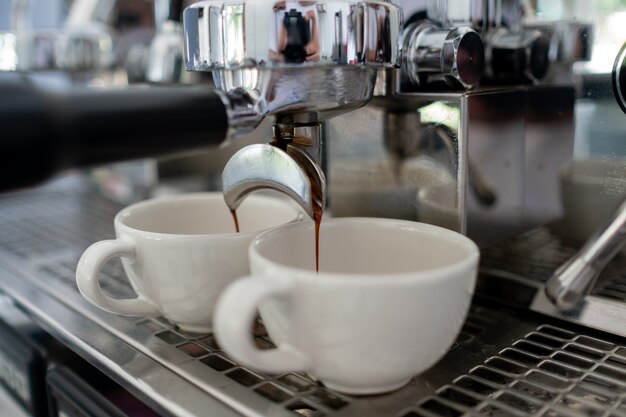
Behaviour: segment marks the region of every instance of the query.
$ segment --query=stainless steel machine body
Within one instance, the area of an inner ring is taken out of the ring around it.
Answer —
[[[560,60],[567,61],[584,60],[590,57],[572,46],[591,43],[590,29],[585,35],[567,36],[567,40],[559,43],[555,35],[566,22],[544,22],[541,30],[526,23],[534,19],[520,2],[428,2],[427,15],[430,20],[444,26],[461,26],[474,29],[482,37],[485,53],[485,68],[477,87],[450,91],[450,85],[407,83],[412,67],[405,65],[398,71],[380,74],[374,100],[365,108],[327,121],[329,156],[329,198],[331,210],[340,215],[363,215],[355,204],[343,203],[350,199],[384,195],[394,197],[397,204],[379,208],[373,213],[387,217],[398,214],[402,217],[437,224],[467,234],[482,247],[557,219],[562,213],[559,191],[559,169],[572,158],[574,149],[574,109],[576,93],[572,80],[572,66],[552,71],[566,81],[553,82],[546,79],[550,68]],[[356,171],[362,173],[357,192],[347,189]],[[378,178],[394,171],[396,179],[381,183]],[[442,171],[451,174],[444,182],[440,179]],[[573,51],[566,59],[564,50]],[[412,197],[404,197],[409,190]]]
[[[378,215],[388,217],[401,210],[402,217],[443,226],[466,234],[482,246],[487,245],[557,219],[561,213],[559,194],[559,168],[572,158],[574,141],[574,90],[570,87],[522,87],[453,93],[409,93],[377,98],[368,107],[330,120],[326,125],[326,134],[329,138],[329,202],[331,210],[338,215],[360,215],[364,209],[345,200],[358,195],[383,193],[392,198],[411,192],[409,198],[396,198],[394,202],[405,206],[400,210],[395,205],[380,205]],[[380,176],[398,169],[397,177],[380,184]],[[356,174],[360,176],[352,189],[348,189]]]

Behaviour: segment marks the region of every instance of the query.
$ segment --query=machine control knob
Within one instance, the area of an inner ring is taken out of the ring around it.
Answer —
[[[538,82],[547,74],[549,67],[549,57],[550,43],[548,37],[539,30],[528,29],[517,32],[512,32],[507,29],[501,28],[487,34],[486,39],[487,75],[490,79],[508,82]]]
[[[475,31],[468,27],[440,28],[429,22],[416,22],[406,27],[403,34],[403,69],[406,75],[412,83],[421,86],[431,82],[433,78],[438,79],[443,78],[447,84],[468,89],[473,87],[479,80],[484,70],[484,49],[482,39]]]

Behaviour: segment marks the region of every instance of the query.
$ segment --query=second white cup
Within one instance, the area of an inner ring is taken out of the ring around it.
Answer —
[[[250,246],[251,277],[236,281],[226,289],[215,308],[214,327],[218,341],[226,352],[241,363],[270,374],[303,370],[333,389],[350,394],[375,394],[397,389],[441,358],[455,339],[465,319],[474,289],[479,253],[477,246],[461,234],[431,225],[401,220],[366,218],[340,218],[322,222],[320,233],[320,273],[315,273],[314,225],[310,221],[283,226],[261,234]],[[258,310],[277,349],[263,351],[256,348],[250,330]]]

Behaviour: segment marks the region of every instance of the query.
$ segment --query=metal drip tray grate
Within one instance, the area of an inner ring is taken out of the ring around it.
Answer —
[[[114,236],[112,220],[121,206],[91,191],[90,184],[80,177],[68,177],[40,190],[7,194],[0,196],[0,248],[16,256],[33,261],[40,259],[48,259],[54,255],[83,250],[96,241]]]
[[[163,341],[175,349],[191,358],[195,366],[210,368],[214,372],[231,380],[273,403],[280,404],[288,411],[292,411],[295,415],[312,416],[323,416],[346,407],[351,401],[348,397],[340,395],[317,384],[305,375],[295,374],[287,374],[271,377],[247,369],[238,365],[222,352],[213,334],[197,335],[191,335],[178,332],[165,321],[157,319],[140,321],[136,325],[153,332],[155,337]],[[270,349],[274,344],[269,340],[262,324],[258,322],[254,328],[256,345],[262,349]]]
[[[281,404],[285,409],[297,415],[309,416],[323,416],[332,414],[350,405],[353,397],[346,396],[325,388],[304,374],[286,374],[275,376],[269,376],[244,368],[228,357],[221,349],[214,335],[187,333],[178,329],[163,318],[131,320],[140,334],[150,333],[152,338],[163,342],[168,346],[159,346],[160,355],[171,357],[174,351],[184,354],[193,365],[187,361],[187,367],[194,366],[210,369],[246,388],[274,403]],[[491,326],[497,323],[503,316],[484,309],[474,309],[470,314],[451,350],[463,345],[471,344]],[[112,294],[125,297],[134,297],[134,292],[127,283],[121,263],[117,261],[108,263],[102,274],[101,280],[103,289]],[[41,277],[55,280],[76,290],[74,273],[77,261],[55,261],[48,263],[42,263],[39,267]],[[253,331],[257,347],[261,349],[270,349],[274,347],[260,319],[255,324]]]
[[[458,338],[441,362],[398,391],[384,395],[364,397],[347,396],[327,389],[304,374],[263,375],[241,366],[224,354],[213,334],[193,334],[182,332],[163,319],[140,319],[115,316],[91,307],[78,292],[73,278],[79,254],[92,242],[113,236],[112,219],[120,207],[95,194],[84,181],[72,180],[71,186],[48,188],[0,197],[0,289],[8,292],[26,282],[39,294],[61,302],[77,317],[89,323],[78,327],[79,331],[95,327],[99,337],[106,332],[103,351],[90,351],[96,343],[79,343],[99,366],[121,381],[143,368],[134,386],[173,415],[204,415],[209,405],[197,406],[198,412],[177,414],[191,390],[199,390],[202,404],[214,401],[227,406],[238,414],[250,416],[381,416],[402,417],[425,416],[586,416],[626,417],[626,344],[620,339],[570,328],[529,317],[519,318],[511,311],[475,304]],[[111,261],[103,270],[101,282],[105,291],[120,297],[134,297],[119,261]],[[128,345],[151,365],[138,366],[135,359],[125,359],[113,367],[114,358],[106,356],[105,347],[111,347],[110,356],[117,356],[121,345]],[[253,331],[258,348],[271,349],[274,345],[258,320]],[[66,322],[55,319],[49,311],[51,327],[62,333]],[[544,244],[561,253],[542,230],[532,237],[544,239]],[[495,255],[486,256],[488,267],[497,267]],[[17,273],[7,276],[4,263]],[[546,264],[535,258],[536,268]],[[175,382],[184,389],[171,389]]]
[[[541,228],[526,233],[484,250],[481,254],[481,268],[507,272],[517,275],[522,279],[539,284],[545,283],[556,269],[576,253],[577,249],[563,244],[557,235],[553,233],[547,228]],[[625,254],[619,254],[604,270],[590,294],[619,301],[626,302],[626,258]]]
[[[457,378],[452,383],[439,388],[436,394],[423,399],[417,408],[403,413],[401,417],[432,416],[460,416],[465,414],[495,416],[526,416],[530,415],[553,416],[620,416],[626,414],[626,348],[600,339],[590,337],[552,326],[542,325],[522,339],[518,340],[464,375]]]

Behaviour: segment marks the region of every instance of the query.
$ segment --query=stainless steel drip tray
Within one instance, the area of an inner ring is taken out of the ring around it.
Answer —
[[[264,375],[242,367],[223,353],[212,334],[185,334],[161,319],[135,319],[111,315],[93,307],[83,300],[74,284],[75,263],[86,244],[112,235],[111,220],[118,207],[92,193],[91,189],[80,183],[70,189],[46,193],[45,189],[0,198],[0,279],[0,288],[46,329],[163,414],[178,416],[235,415],[258,416],[389,416],[395,417],[480,415],[543,416],[626,416],[626,339],[536,315],[523,315],[491,305],[475,303],[459,337],[442,361],[402,389],[386,395],[363,397],[346,396],[320,386],[304,374]],[[103,285],[110,293],[132,296],[119,263],[111,263],[102,276]],[[262,324],[258,322],[254,330],[259,348],[273,348]]]

